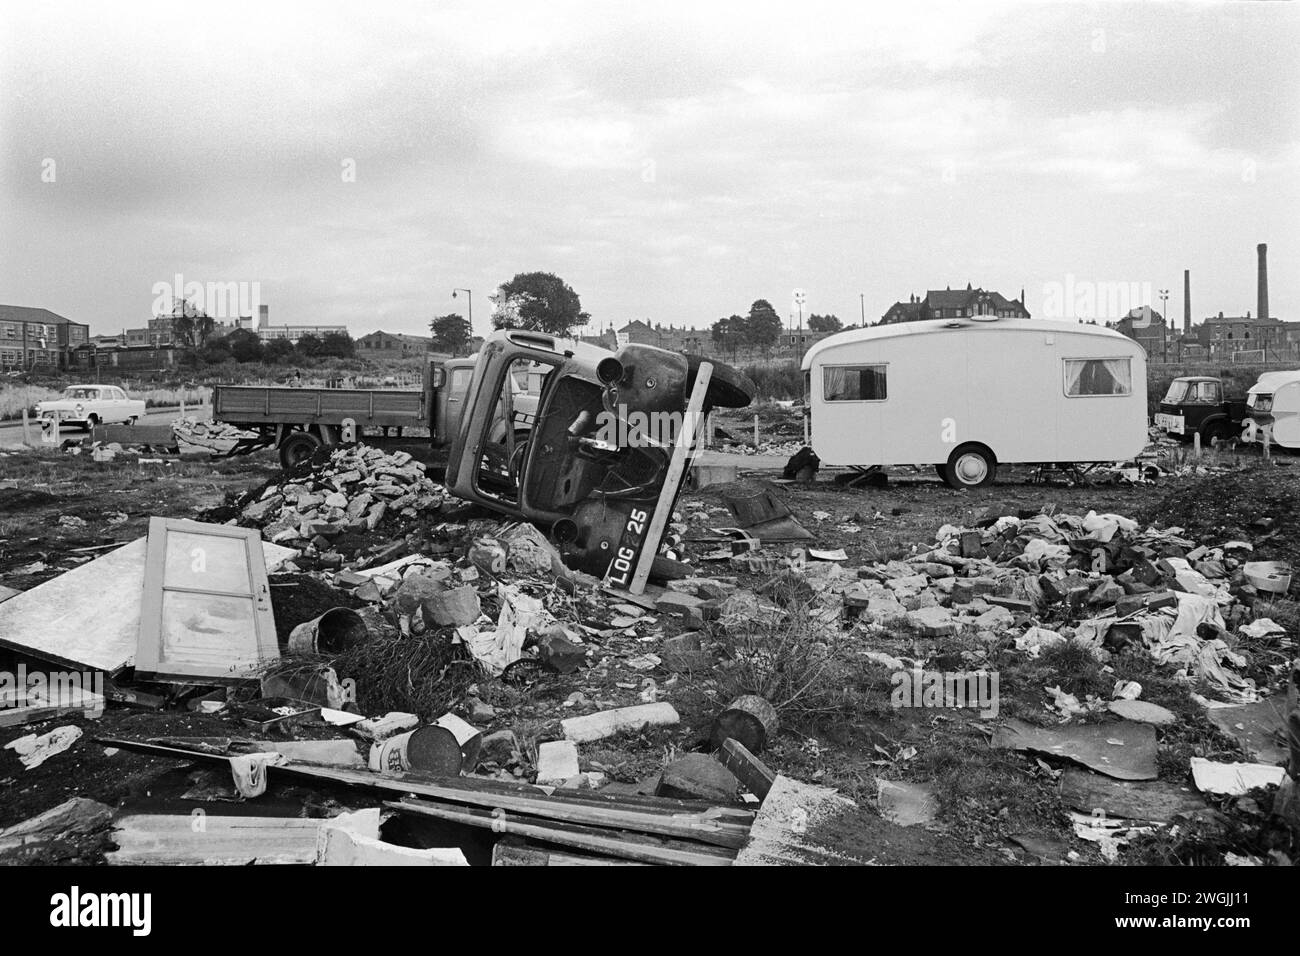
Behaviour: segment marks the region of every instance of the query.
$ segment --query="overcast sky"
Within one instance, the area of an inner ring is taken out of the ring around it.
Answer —
[[[1193,315],[1255,313],[1256,243],[1269,243],[1272,314],[1300,321],[1300,8],[1295,4],[896,4],[616,3],[425,4],[172,2],[98,4],[0,3],[0,303],[44,307],[105,332],[145,325],[159,281],[257,282],[273,323],[344,322],[354,331],[424,331],[430,318],[460,308],[453,287],[473,289],[475,328],[486,329],[491,290],[518,271],[553,270],[572,285],[599,327],[635,319],[705,326],[764,297],[789,314],[793,288],[806,289],[807,309],[858,322],[862,294],[869,322],[910,293],[971,283],[1025,299],[1039,317],[1052,284],[1129,283],[1173,290],[1168,311],[1182,318],[1182,269],[1191,268]]]

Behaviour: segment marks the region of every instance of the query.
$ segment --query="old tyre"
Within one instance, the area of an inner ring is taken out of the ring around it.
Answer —
[[[733,367],[719,362],[713,362],[713,371],[706,397],[706,403],[713,407],[738,408],[745,407],[752,401],[756,388],[752,381]],[[700,356],[687,355],[688,369],[687,396],[693,388],[696,374],[702,361],[713,361]]]
[[[280,460],[284,470],[291,470],[299,464],[309,459],[317,449],[321,447],[323,443],[317,436],[305,431],[294,431],[283,440],[279,449]]]
[[[968,444],[956,448],[943,469],[943,479],[951,488],[958,489],[982,487],[994,479],[996,472],[996,460],[989,450],[980,445]]]

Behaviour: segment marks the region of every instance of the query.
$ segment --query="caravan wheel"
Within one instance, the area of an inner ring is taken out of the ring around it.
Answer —
[[[959,447],[953,452],[943,470],[942,478],[950,487],[956,489],[981,487],[991,482],[996,475],[996,460],[988,449],[979,445],[965,445]]]

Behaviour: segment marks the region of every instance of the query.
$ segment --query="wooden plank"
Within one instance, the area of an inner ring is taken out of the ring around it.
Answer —
[[[716,756],[719,761],[738,778],[744,787],[761,801],[766,798],[776,778],[776,774],[751,753],[743,744],[733,738],[727,738]]]
[[[669,466],[642,547],[634,574],[627,590],[635,595],[644,591],[665,530],[672,513],[696,439],[704,402],[713,372],[712,362],[702,362],[697,370],[695,381],[685,414],[684,426],[671,456]]]
[[[92,832],[109,824],[113,812],[110,807],[89,799],[76,797],[31,818],[0,831],[0,864],[14,864],[27,862],[39,854],[40,847],[59,841],[70,842],[75,838]]]
[[[327,819],[167,814],[126,815],[115,821],[113,839],[120,849],[105,855],[106,862],[115,865],[189,865],[310,864],[315,861],[318,832]]]
[[[37,699],[33,702],[26,702],[25,694],[20,695],[15,692],[0,695],[0,728],[6,728],[74,713],[95,719],[102,716],[105,704],[104,696],[93,691],[74,687],[62,691],[53,691],[54,699]]]
[[[832,840],[821,839],[818,832],[820,826],[856,809],[856,804],[829,788],[806,784],[778,775],[755,821],[748,844],[737,854],[736,866],[847,865],[863,863],[873,855],[871,848],[843,844],[844,834],[833,830]]]
[[[629,860],[567,853],[561,851],[546,849],[512,837],[507,837],[494,844],[491,865],[495,867],[506,866],[645,866],[649,864]]]
[[[456,808],[411,798],[399,802],[385,801],[384,806],[389,808],[457,823],[489,829],[496,833],[506,833],[641,862],[669,865],[730,866],[735,854],[727,850],[662,839],[629,832],[619,832],[523,818],[513,818],[505,814],[471,809]]]
[[[739,846],[747,833],[754,814],[745,808],[709,808],[692,813],[676,811],[671,805],[682,801],[663,800],[666,807],[660,810],[631,801],[632,806],[622,805],[623,797],[606,797],[607,805],[592,800],[576,801],[546,795],[542,789],[523,785],[517,791],[495,782],[462,777],[435,778],[419,774],[380,774],[367,770],[325,766],[291,760],[267,769],[272,776],[287,775],[300,778],[455,802],[484,808],[525,812],[538,817],[574,822],[595,822],[696,840],[720,846]],[[155,756],[229,765],[229,756],[214,750],[205,752],[171,745],[109,738],[95,738],[100,744]]]

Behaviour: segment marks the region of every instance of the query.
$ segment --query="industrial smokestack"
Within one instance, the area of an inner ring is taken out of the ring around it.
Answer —
[[[1184,270],[1184,314],[1183,331],[1185,335],[1190,332],[1191,320],[1190,289],[1190,270]]]
[[[1258,319],[1269,319],[1267,264],[1267,244],[1261,243],[1257,247],[1258,261],[1257,312]]]

